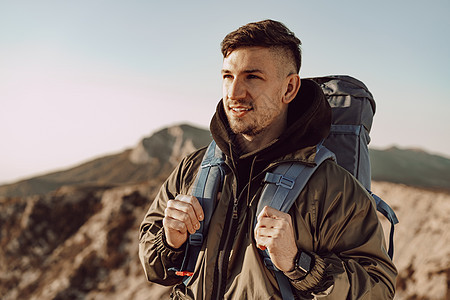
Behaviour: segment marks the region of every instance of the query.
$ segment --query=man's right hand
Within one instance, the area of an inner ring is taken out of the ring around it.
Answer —
[[[200,228],[200,221],[203,221],[204,215],[202,207],[196,197],[185,195],[179,195],[173,200],[169,200],[167,203],[167,207],[165,210],[165,216],[163,220],[163,228],[164,226],[166,240],[169,246],[176,249],[180,248],[186,241],[188,236],[188,233],[193,234],[196,230]]]

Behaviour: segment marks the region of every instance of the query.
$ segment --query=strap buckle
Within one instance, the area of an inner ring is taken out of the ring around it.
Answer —
[[[296,181],[289,178],[282,176],[281,177],[277,183],[275,184],[284,188],[291,189],[294,187],[295,182]]]
[[[202,246],[203,242],[203,234],[199,232],[195,232],[194,234],[189,235],[189,244],[193,246]]]
[[[295,180],[292,179],[279,174],[267,172],[266,174],[263,182],[275,184],[276,185],[291,190],[293,189],[295,184]]]

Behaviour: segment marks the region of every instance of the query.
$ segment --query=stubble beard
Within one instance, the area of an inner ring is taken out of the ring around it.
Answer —
[[[239,135],[246,135],[250,137],[254,137],[263,133],[268,129],[272,123],[276,121],[280,113],[279,108],[276,104],[275,97],[270,97],[267,95],[263,96],[270,100],[265,102],[265,104],[256,107],[252,101],[248,102],[244,101],[241,102],[246,106],[251,107],[251,111],[247,114],[242,117],[233,116],[231,112],[228,109],[226,113],[230,128],[234,134]],[[276,93],[280,95],[280,92]]]
[[[255,122],[248,124],[241,119],[240,118],[236,118],[232,120],[229,120],[230,127],[234,134],[238,135],[242,135],[255,136],[259,134],[264,131],[264,128],[259,128]]]
[[[250,116],[248,115],[243,118],[231,116],[229,115],[227,116],[230,128],[234,134],[239,135],[245,135],[253,137],[258,135],[264,132],[270,125],[273,120],[273,115],[272,117],[269,113],[265,113],[258,118],[257,116]],[[251,114],[255,114],[254,110],[248,113]],[[245,121],[245,118],[250,119]]]

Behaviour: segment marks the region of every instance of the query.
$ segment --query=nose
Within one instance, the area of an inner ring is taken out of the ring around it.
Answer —
[[[236,78],[231,82],[230,82],[225,86],[227,98],[231,100],[240,100],[245,98],[246,96],[246,90],[245,83],[240,80]]]

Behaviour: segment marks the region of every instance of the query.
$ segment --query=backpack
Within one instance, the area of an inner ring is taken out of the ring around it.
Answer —
[[[332,122],[330,134],[322,143],[318,145],[315,160],[317,166],[308,166],[297,163],[284,163],[278,166],[271,172],[267,172],[263,181],[265,185],[258,203],[257,216],[266,204],[283,212],[288,212],[293,203],[297,198],[313,173],[322,162],[328,159],[332,159],[352,174],[365,187],[375,200],[377,211],[381,212],[391,223],[388,254],[392,260],[394,249],[393,245],[394,225],[399,223],[395,213],[389,205],[370,191],[371,174],[368,144],[370,140],[369,134],[375,109],[375,103],[372,95],[364,84],[355,78],[348,76],[329,76],[325,77],[309,78],[320,85],[332,109]],[[185,277],[184,282],[187,286],[190,277],[193,273],[197,259],[203,244],[203,240],[207,233],[209,222],[213,213],[216,195],[222,185],[227,169],[224,155],[213,140],[208,147],[201,164],[193,189],[193,194],[199,201],[204,211],[205,217],[196,233],[189,235],[184,259],[180,270],[175,270],[177,275]],[[289,279],[272,264],[267,250],[260,252],[266,267],[274,271],[283,299],[294,299]]]

